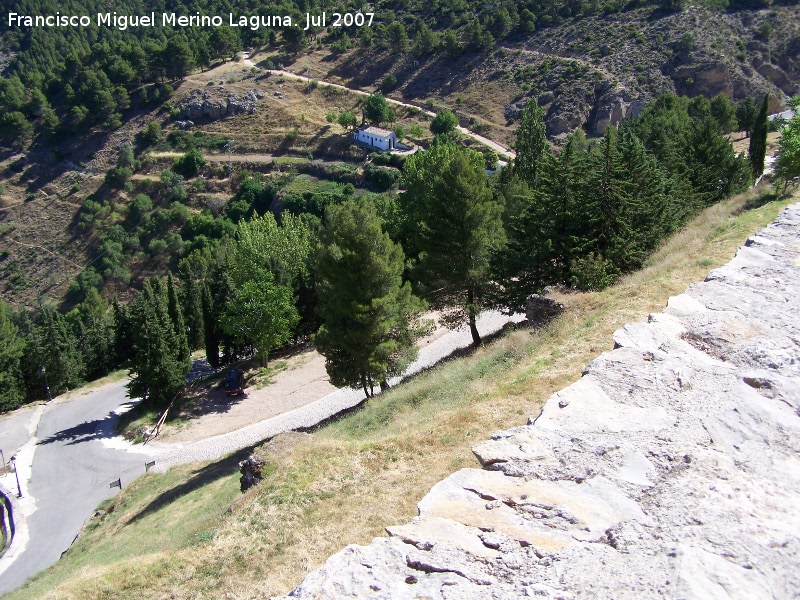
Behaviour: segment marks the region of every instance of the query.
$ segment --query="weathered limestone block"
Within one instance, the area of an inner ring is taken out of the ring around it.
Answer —
[[[553,395],[529,424],[498,433],[472,449],[484,469],[463,469],[437,484],[419,504],[419,516],[407,525],[387,528],[390,538],[375,539],[368,547],[348,546],[305,579],[290,596],[303,599],[332,598],[601,598],[772,599],[796,597],[800,586],[800,279],[800,205],[793,205],[743,247],[732,261],[680,295],[670,298],[664,312],[650,315],[647,323],[628,324],[614,333],[615,349],[592,360],[579,381]]]

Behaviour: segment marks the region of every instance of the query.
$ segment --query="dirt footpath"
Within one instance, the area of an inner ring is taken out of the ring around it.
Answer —
[[[271,360],[272,365],[285,364],[285,368],[271,378],[267,385],[254,384],[251,378],[245,386],[245,394],[238,397],[226,397],[216,381],[199,390],[197,396],[183,408],[177,418],[163,428],[157,440],[162,443],[190,443],[238,430],[246,426],[304,406],[336,391],[336,387],[331,384],[325,369],[325,358],[313,349],[309,348],[287,358]],[[450,331],[438,323],[438,314],[431,312],[424,316],[434,322],[434,328],[429,335],[418,341],[421,349],[445,335]]]

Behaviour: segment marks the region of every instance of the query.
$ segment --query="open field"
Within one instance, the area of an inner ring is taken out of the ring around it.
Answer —
[[[594,356],[612,347],[611,333],[624,323],[640,320],[714,268],[726,262],[749,235],[772,220],[788,200],[764,204],[765,187],[707,209],[651,257],[644,269],[603,292],[561,295],[567,313],[544,329],[515,331],[465,357],[450,361],[370,401],[367,406],[309,434],[285,434],[254,450],[268,461],[267,476],[260,485],[244,494],[238,492],[238,463],[246,452],[213,463],[176,467],[166,474],[144,476],[101,508],[63,560],[8,598],[254,598],[288,591],[329,555],[349,543],[366,543],[388,525],[406,522],[416,514],[416,503],[436,482],[458,468],[475,464],[469,448],[496,430],[524,423],[550,394],[580,377],[581,370]]]

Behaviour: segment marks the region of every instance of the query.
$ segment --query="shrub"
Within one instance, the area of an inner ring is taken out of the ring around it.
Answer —
[[[613,283],[615,276],[612,263],[601,256],[603,255],[593,253],[572,261],[570,284],[576,288],[585,291],[595,291],[604,289]]]

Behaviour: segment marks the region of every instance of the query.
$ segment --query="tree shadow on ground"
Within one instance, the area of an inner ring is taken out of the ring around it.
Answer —
[[[108,439],[115,436],[115,424],[117,423],[119,416],[116,412],[110,412],[103,418],[90,421],[86,421],[78,425],[64,429],[37,442],[37,445],[45,445],[58,442],[65,442],[69,445],[74,445],[97,439]],[[122,405],[124,407],[135,404],[132,400]]]
[[[202,487],[212,483],[224,477],[230,476],[239,470],[239,463],[247,458],[253,451],[256,446],[250,446],[222,459],[199,468],[194,471],[189,479],[158,495],[140,511],[129,518],[126,524],[131,524],[150,515],[155,513],[186,495]]]

